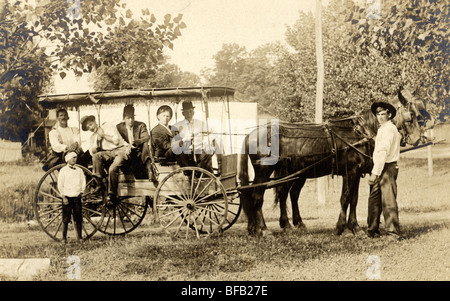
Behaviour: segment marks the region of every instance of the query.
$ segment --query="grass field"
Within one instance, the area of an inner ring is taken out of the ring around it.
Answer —
[[[260,238],[248,237],[246,230],[245,216],[223,234],[200,239],[174,240],[157,231],[149,214],[138,229],[126,236],[111,237],[98,233],[89,241],[82,243],[71,242],[66,245],[54,242],[37,226],[27,224],[34,187],[43,173],[36,167],[1,165],[0,170],[0,207],[2,211],[0,230],[0,258],[46,257],[51,259],[51,269],[34,280],[67,280],[68,256],[75,255],[81,259],[81,280],[169,280],[207,280],[211,281],[246,280],[266,281],[281,280],[369,280],[367,273],[371,265],[368,260],[371,255],[379,258],[381,267],[379,276],[381,280],[450,280],[449,246],[450,234],[450,186],[450,159],[435,160],[434,176],[429,177],[427,173],[426,160],[409,159],[405,158],[400,164],[398,200],[402,230],[407,239],[400,242],[392,241],[385,238],[369,239],[363,233],[335,236],[334,229],[339,212],[340,178],[329,179],[326,205],[317,204],[314,182],[308,181],[301,195],[300,207],[307,230],[282,231],[278,225],[279,209],[274,207],[271,190],[266,192],[264,211],[270,234]],[[357,215],[361,227],[366,227],[368,187],[366,180],[362,178]],[[11,196],[18,200],[10,201]],[[0,276],[4,280],[11,280]]]

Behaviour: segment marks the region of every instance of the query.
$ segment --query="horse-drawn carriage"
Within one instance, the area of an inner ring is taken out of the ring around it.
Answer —
[[[209,234],[226,230],[234,224],[239,216],[241,209],[236,181],[237,169],[237,153],[221,153],[221,163],[215,173],[195,166],[180,167],[176,162],[158,162],[151,151],[151,161],[156,168],[158,179],[158,186],[147,179],[137,179],[131,170],[122,170],[119,177],[118,202],[108,203],[104,193],[93,193],[98,184],[90,167],[79,166],[84,172],[87,185],[82,197],[82,208],[83,218],[82,239],[89,239],[98,231],[111,235],[119,235],[131,232],[140,225],[150,207],[163,231],[175,236],[188,236],[193,234],[198,237],[202,234]],[[63,95],[42,95],[38,101],[44,109],[55,109],[59,108],[76,109],[79,125],[81,112],[85,108],[95,108],[100,122],[100,111],[128,104],[135,104],[140,112],[147,111],[148,125],[151,126],[154,106],[170,103],[176,114],[178,106],[184,99],[199,103],[207,124],[209,115],[208,102],[222,103],[230,119],[230,102],[234,95],[234,89],[223,87],[192,87],[190,88],[167,88],[140,90],[128,90],[91,93],[79,93]],[[34,210],[37,221],[45,232],[56,241],[62,239],[62,197],[57,188],[58,173],[65,164],[60,164],[48,170],[37,185],[34,201]],[[231,133],[223,133],[219,134],[225,136]]]
[[[136,179],[132,174],[124,172],[120,178],[119,189],[120,202],[112,205],[107,202],[104,195],[100,196],[90,194],[90,187],[97,185],[90,169],[82,167],[88,184],[82,199],[83,215],[83,238],[88,239],[97,231],[113,235],[129,233],[141,224],[149,207],[151,207],[163,230],[175,236],[183,236],[209,234],[226,230],[236,222],[241,210],[241,202],[248,220],[248,230],[250,234],[259,234],[266,228],[262,211],[263,194],[266,188],[275,187],[281,211],[280,226],[287,226],[286,197],[290,191],[291,197],[294,225],[302,224],[297,202],[300,191],[307,178],[315,178],[330,174],[336,174],[344,177],[340,211],[337,227],[338,235],[347,227],[353,231],[357,230],[356,210],[360,177],[370,172],[371,159],[377,127],[376,119],[369,109],[356,116],[319,124],[287,124],[275,122],[258,126],[245,136],[238,163],[238,153],[223,154],[221,167],[217,174],[195,166],[181,168],[175,162],[155,163],[159,174],[159,183],[156,188],[149,180]],[[142,104],[147,112],[150,126],[150,104],[161,102],[165,104],[170,103],[176,107],[184,98],[199,101],[208,121],[208,102],[215,99],[224,104],[230,121],[229,101],[234,95],[234,89],[222,87],[132,90],[62,95],[45,95],[40,98],[40,103],[44,108],[71,107],[76,109],[80,121],[80,106],[94,106],[97,111],[107,105]],[[64,163],[47,171],[40,181],[36,190],[34,205],[36,217],[45,232],[58,241],[62,223],[61,212],[61,196],[57,189],[57,175]],[[416,145],[422,138],[425,107],[421,101],[404,98],[400,90],[397,97],[391,101],[398,112],[394,121],[407,144]],[[254,169],[255,177],[251,184],[248,177],[248,157]],[[240,164],[240,181],[236,180]],[[350,206],[350,211],[347,222],[347,210]]]

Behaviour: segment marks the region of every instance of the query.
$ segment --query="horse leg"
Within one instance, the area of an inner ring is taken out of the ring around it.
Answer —
[[[249,235],[254,236],[258,236],[263,235],[263,231],[267,229],[264,219],[262,210],[265,187],[257,187],[253,188],[249,188],[248,190],[242,191],[240,198],[241,198],[241,203],[248,220],[248,231]],[[254,184],[261,183],[268,180],[255,177]]]
[[[346,226],[346,217],[347,209],[349,205],[350,201],[349,198],[350,194],[349,181],[349,176],[344,174],[343,179],[343,183],[341,196],[340,200],[341,208],[338,220],[336,227],[336,233],[337,235],[341,235],[344,231]]]
[[[300,193],[306,181],[306,178],[301,178],[295,182],[292,186],[290,191],[290,195],[292,210],[293,217],[292,218],[294,226],[294,227],[299,228],[306,228],[305,224],[303,222],[299,211],[299,207],[298,205]]]
[[[355,234],[362,229],[358,225],[356,213],[356,209],[358,201],[358,197],[360,180],[360,176],[357,176],[353,181],[353,185],[351,190],[350,193],[350,210],[347,225],[347,227]]]
[[[290,188],[292,184],[290,183],[286,183],[282,185],[277,187],[276,186],[275,192],[276,190],[276,203],[279,203],[280,209],[280,217],[279,222],[280,226],[282,229],[291,228],[291,226],[288,219],[286,202],[287,200],[287,196]]]
[[[244,212],[247,218],[247,224],[248,234],[251,236],[255,236],[260,234],[259,226],[260,220],[259,216],[261,214],[257,211],[261,209],[262,204],[258,204],[259,200],[257,200],[258,193],[255,191],[259,188],[247,188],[249,189],[242,190],[240,196],[241,205]]]

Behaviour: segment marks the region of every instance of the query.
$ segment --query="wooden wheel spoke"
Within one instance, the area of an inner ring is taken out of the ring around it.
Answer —
[[[165,224],[164,228],[166,228],[166,229],[176,221],[179,217],[183,215],[183,212],[186,210],[182,208],[180,208],[180,210],[178,212],[179,214],[177,216],[173,218],[171,222],[169,222],[166,226]],[[173,212],[170,214],[176,213],[177,213],[177,212]]]
[[[178,212],[179,212],[183,210],[183,207],[179,207],[179,208],[178,210],[174,210],[165,214],[159,217],[161,218],[161,219],[170,215],[175,214]]]
[[[59,212],[59,213],[55,215],[56,216],[52,218],[47,224],[47,225],[44,226],[44,229],[47,229],[48,226],[53,223],[53,221],[62,215],[62,212]]]
[[[131,210],[130,210],[127,208],[123,208],[123,206],[119,206],[121,211],[125,218],[126,217],[127,217],[130,223],[134,226],[135,226],[135,225],[132,220],[131,216],[125,211],[129,211],[133,213],[134,215],[139,216],[139,215]]]
[[[206,189],[207,188],[214,182],[214,179],[211,179],[208,183],[201,191],[198,195],[197,193],[198,196],[202,195],[202,194]],[[193,201],[197,202],[197,197],[192,199],[195,200]]]
[[[41,191],[39,191],[39,194],[43,195],[50,198],[58,200],[60,203],[62,200],[62,198],[59,198],[55,196],[45,192]],[[44,203],[40,203],[38,204],[42,204]]]
[[[40,214],[43,216],[53,213],[57,211],[61,211],[61,206],[57,207],[59,208],[54,208],[50,210],[46,211],[44,211]]]
[[[119,217],[120,223],[122,224],[122,228],[126,231],[125,232],[127,231],[123,217],[124,211],[123,213],[123,208],[122,208],[119,206],[121,205],[117,206],[117,210]]]
[[[84,207],[83,210],[96,214],[100,214],[100,216],[102,212],[100,211],[95,210],[90,208]]]
[[[209,232],[207,228],[207,225],[205,225],[206,216],[206,212],[202,207],[201,211],[203,212],[203,219],[200,221],[202,226],[200,230],[203,230],[203,226],[205,228],[207,233],[209,234],[213,231],[212,230],[211,228]],[[201,212],[198,213],[198,218],[200,218],[201,214]]]
[[[169,199],[179,204],[182,204],[185,200],[184,201],[179,199],[177,199],[169,195],[162,195],[165,197],[168,199]]]

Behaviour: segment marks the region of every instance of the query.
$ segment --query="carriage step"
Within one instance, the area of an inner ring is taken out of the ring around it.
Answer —
[[[119,181],[118,194],[120,196],[153,196],[154,192],[155,192],[156,188],[154,184],[148,180],[134,180],[131,182],[123,182]]]

